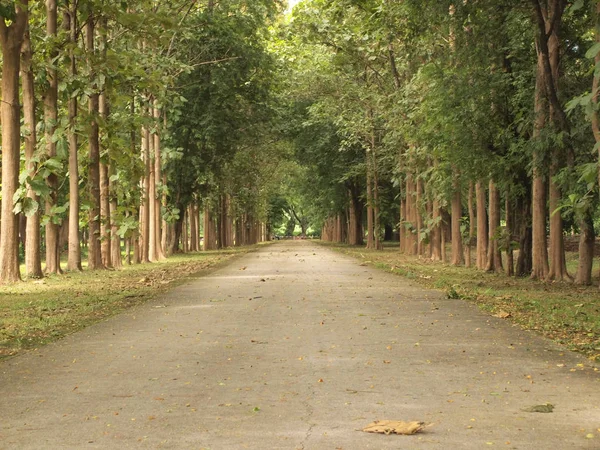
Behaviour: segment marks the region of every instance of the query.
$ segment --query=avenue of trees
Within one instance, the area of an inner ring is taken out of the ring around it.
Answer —
[[[285,60],[293,82],[289,84],[297,127],[289,131],[299,160],[309,168],[323,223],[323,239],[365,245],[369,248],[380,248],[382,240],[398,236],[402,253],[534,279],[591,283],[595,236],[600,230],[598,157],[600,150],[600,132],[597,109],[600,74],[600,4],[594,1],[518,0],[312,0],[299,3],[282,38],[281,58]],[[574,273],[567,273],[565,237],[578,235],[578,270]]]
[[[205,249],[258,242],[266,236],[267,197],[273,181],[270,152],[275,151],[273,132],[268,125],[273,113],[270,100],[274,75],[274,59],[267,49],[269,29],[284,7],[276,0],[177,0],[166,2],[151,0],[48,0],[44,2],[0,1],[0,41],[2,53],[2,205],[0,239],[0,282],[10,282],[70,270],[82,270],[82,252],[90,269],[119,268],[123,263],[157,261],[176,251],[200,250],[200,232],[203,228]]]
[[[600,4],[591,0],[303,0],[287,15],[283,0],[47,0],[43,2],[0,0],[2,175],[0,245],[0,283],[82,269],[83,253],[89,269],[117,268],[126,263],[158,261],[177,251],[193,251],[213,249],[264,241],[280,226],[320,229],[322,239],[380,249],[384,240],[399,240],[399,251],[421,257],[542,280],[591,284],[596,234],[600,232],[599,187],[600,123],[598,119],[598,90],[600,86]],[[573,273],[567,272],[566,249],[576,235],[579,268]]]

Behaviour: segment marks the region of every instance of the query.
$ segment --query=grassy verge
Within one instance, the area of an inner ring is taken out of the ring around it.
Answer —
[[[246,247],[226,250],[180,255],[175,255],[164,262],[127,266],[123,270],[89,271],[47,277],[41,280],[32,280],[12,285],[0,286],[0,359],[17,354],[23,350],[34,348],[58,339],[126,309],[149,300],[180,283],[193,274],[206,273],[238,255],[246,253],[257,247]]]
[[[445,291],[448,298],[459,298],[474,302],[483,310],[492,315],[516,322],[524,328],[536,331],[571,349],[586,354],[591,360],[600,361],[600,292],[598,288],[598,279],[594,279],[594,286],[587,287],[577,286],[567,283],[548,283],[532,281],[526,278],[509,278],[501,274],[494,274],[405,256],[399,253],[396,248],[387,248],[382,251],[367,250],[362,247],[354,247],[322,243],[343,253],[358,258],[365,263],[408,278],[426,287]],[[597,265],[593,273],[598,274]]]

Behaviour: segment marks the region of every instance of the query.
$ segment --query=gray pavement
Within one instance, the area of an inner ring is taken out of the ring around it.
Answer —
[[[0,363],[0,449],[119,449],[136,448],[205,449],[543,449],[600,449],[600,374],[583,358],[497,318],[486,316],[465,301],[444,299],[441,294],[414,286],[403,278],[362,266],[359,262],[305,241],[281,242],[245,256],[207,276],[195,278],[162,297],[46,347]],[[366,424],[381,419],[423,421],[430,424],[423,433],[412,436],[378,435],[360,431]],[[548,403],[555,405],[553,413],[526,412],[527,407]]]

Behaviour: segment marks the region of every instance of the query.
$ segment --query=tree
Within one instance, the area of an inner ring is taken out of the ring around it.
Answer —
[[[2,102],[0,108],[0,113],[2,128],[2,200],[0,238],[0,282],[15,282],[21,279],[20,275],[18,249],[19,244],[18,233],[18,218],[13,209],[13,198],[18,188],[19,182],[20,154],[20,111],[19,86],[20,59],[21,47],[23,42],[28,21],[28,0],[22,0],[11,6],[3,5],[0,9],[0,44],[2,48]]]

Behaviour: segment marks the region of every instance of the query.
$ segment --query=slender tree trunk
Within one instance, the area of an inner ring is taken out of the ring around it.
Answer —
[[[102,264],[107,268],[112,268],[111,251],[111,233],[110,193],[109,172],[109,168],[108,164],[101,161],[99,165],[100,185],[100,218],[101,254]],[[109,113],[105,91],[103,90],[99,97],[99,114],[105,124],[107,122]],[[108,150],[106,150],[106,158],[109,159]],[[108,136],[106,136],[104,140],[108,140]]]
[[[189,252],[189,214],[187,211],[188,208],[182,210],[184,215],[184,217],[182,229],[182,250],[185,254]]]
[[[30,39],[29,30],[26,30],[22,47],[21,63],[24,119],[24,125],[28,130],[28,134],[25,138],[25,163],[29,175],[32,179],[36,173],[37,164],[33,160],[35,153],[37,143],[36,130],[35,101],[34,88],[34,74],[32,68],[32,61],[33,53]],[[28,278],[41,278],[43,275],[41,264],[41,253],[40,246],[41,242],[40,229],[40,214],[38,208],[33,214],[29,214],[26,219],[26,230],[25,253],[26,273]],[[28,183],[27,190],[27,197],[33,202],[39,205],[40,200],[38,196]]]
[[[146,127],[142,127],[141,134],[142,157],[144,164],[144,173],[142,185],[142,201],[140,217],[141,215],[141,246],[140,251],[142,262],[150,262],[150,204],[151,200],[149,187],[150,183],[150,169],[151,165],[150,161],[149,140],[149,131]]]
[[[532,271],[531,275],[532,279],[545,279],[549,271],[548,260],[546,224],[546,206],[547,192],[546,178],[544,172],[544,159],[541,150],[536,149],[533,155],[532,229]],[[546,124],[547,116],[547,103],[544,96],[544,84],[543,57],[538,51],[538,60],[536,76],[535,101],[535,118],[533,136],[534,139],[539,139],[542,130]]]
[[[490,180],[489,185],[489,207],[488,246],[486,271],[491,271],[500,272],[503,270],[502,263],[501,251],[498,240],[498,230],[500,226],[501,217],[500,204],[500,197],[499,192],[493,180]]]
[[[58,109],[58,77],[55,59],[58,53],[56,48],[52,48],[47,63],[47,88],[44,94],[44,110],[46,153],[49,158],[56,158],[56,144],[53,139],[57,127]],[[47,177],[47,183],[50,189],[50,194],[46,197],[45,213],[51,217],[46,226],[46,273],[61,273],[60,262],[59,233],[59,226],[54,215],[53,209],[57,206],[58,188],[58,176],[53,173]],[[46,0],[46,12],[47,16],[46,27],[46,37],[52,41],[57,36],[57,5],[56,0]]]
[[[454,182],[454,192],[452,198],[452,216],[451,220],[452,228],[452,265],[458,266],[463,264],[463,251],[461,229],[462,207],[462,203],[460,183],[459,174],[456,172]]]
[[[422,256],[424,253],[424,243],[421,237],[422,231],[424,227],[423,222],[423,215],[421,212],[421,205],[423,194],[424,188],[422,179],[417,179],[415,204],[416,224],[417,251],[417,255]]]
[[[471,181],[469,185],[468,200],[469,226],[469,238],[466,246],[465,259],[465,267],[471,267],[472,263],[471,258],[471,249],[475,232],[475,215],[473,202],[474,196],[474,186]]]
[[[432,217],[433,223],[430,240],[431,240],[431,257],[432,261],[443,261],[442,252],[442,229],[441,224],[442,218],[438,199],[434,199],[432,206]]]
[[[103,268],[101,251],[100,234],[100,160],[99,127],[97,118],[99,110],[99,95],[97,91],[97,86],[93,86],[93,91],[90,96],[89,101],[90,126],[89,143],[88,182],[90,196],[88,252],[88,268],[94,270]],[[86,24],[86,48],[90,56],[89,61],[90,68],[93,73],[93,61],[92,56],[95,51],[94,37],[95,33],[94,17],[90,16]]]
[[[375,249],[375,240],[374,233],[375,235],[374,222],[373,197],[372,176],[370,164],[370,160],[368,152],[366,156],[367,160],[367,166],[366,170],[367,180],[367,242],[366,249]]]
[[[514,228],[514,215],[512,209],[512,203],[510,197],[510,192],[508,188],[506,192],[505,205],[506,238],[505,249],[507,255],[506,274],[508,277],[514,276],[514,255],[512,247],[512,239]]]
[[[78,150],[78,138],[76,126],[78,111],[78,102],[76,97],[71,95],[68,103],[69,125],[68,133],[69,155],[69,215],[68,248],[68,257],[67,268],[71,271],[82,271],[79,221],[80,208]],[[70,48],[69,52],[70,62],[70,73],[71,77],[75,78],[77,74],[77,67],[74,46],[77,41],[78,30],[77,17],[77,3],[73,1],[70,3],[69,18]]]
[[[116,269],[122,268],[121,239],[118,233],[119,227],[116,222],[117,207],[118,207],[114,184],[115,182],[110,179],[114,173],[114,167],[112,164],[109,168],[109,189],[110,195],[109,204],[109,208],[111,220],[111,227],[110,231],[111,237],[111,241],[110,249],[112,266]]]
[[[19,229],[18,216],[13,213],[13,198],[19,184],[18,180],[20,167],[20,112],[19,89],[20,52],[28,19],[28,0],[22,0],[16,7],[16,15],[11,24],[7,26],[6,21],[0,19],[0,42],[2,49],[2,100],[0,108],[0,115],[2,130],[2,185],[1,190],[2,198],[0,234],[0,282],[15,282],[21,280],[19,264]]]
[[[480,270],[485,270],[487,263],[488,235],[488,226],[486,202],[486,190],[483,181],[478,181],[476,184],[477,230],[477,242],[476,247],[477,261],[477,268]]]
[[[580,234],[579,247],[579,259],[577,272],[575,282],[580,285],[590,285],[592,278],[592,270],[594,253],[595,237],[593,219],[591,211],[586,211],[583,217],[579,221]]]

